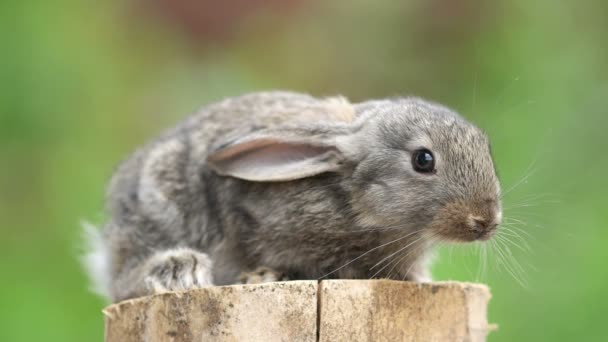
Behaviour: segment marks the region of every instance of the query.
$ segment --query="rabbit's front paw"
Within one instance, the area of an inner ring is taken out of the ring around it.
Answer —
[[[145,285],[151,292],[155,293],[204,287],[213,285],[212,280],[212,262],[207,254],[184,248],[181,248],[160,252],[153,256],[148,262],[144,279]]]
[[[270,282],[285,281],[289,280],[287,276],[282,273],[276,271],[267,267],[259,267],[253,271],[242,273],[239,279],[239,284],[256,284]]]

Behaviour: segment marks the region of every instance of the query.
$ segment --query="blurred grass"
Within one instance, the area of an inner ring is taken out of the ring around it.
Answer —
[[[414,1],[401,4],[389,1],[308,1],[287,13],[265,8],[243,18],[228,36],[216,40],[188,34],[173,22],[153,15],[130,2],[90,2],[75,0],[29,1],[4,0],[0,5],[0,267],[3,274],[0,284],[0,341],[81,341],[102,339],[101,300],[88,293],[86,280],[78,265],[80,219],[102,222],[104,185],[117,162],[136,146],[206,102],[249,91],[276,88],[297,90],[319,95],[341,93],[355,100],[412,93],[448,104],[487,130],[492,138],[495,157],[505,190],[533,171],[527,180],[505,198],[505,206],[531,205],[504,211],[507,217],[523,220],[531,253],[510,245],[512,256],[522,264],[524,288],[511,276],[494,252],[489,256],[487,272],[480,272],[482,263],[472,247],[442,248],[435,269],[435,278],[485,281],[494,289],[489,318],[501,326],[490,341],[552,340],[606,340],[602,316],[607,306],[608,269],[603,265],[608,256],[605,193],[608,188],[606,147],[608,77],[607,4],[601,1],[564,2],[516,0],[511,2],[455,1]]]

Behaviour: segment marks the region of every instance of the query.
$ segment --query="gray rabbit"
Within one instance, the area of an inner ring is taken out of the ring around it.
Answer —
[[[228,99],[206,107],[154,141],[139,149],[118,168],[109,185],[107,200],[110,217],[102,231],[91,230],[92,251],[86,260],[99,289],[114,301],[166,291],[218,285],[292,279],[349,278],[383,278],[429,281],[428,263],[433,245],[440,241],[464,242],[491,239],[501,221],[500,186],[495,171],[487,137],[482,131],[446,107],[416,98],[396,98],[352,104],[342,97],[320,99],[302,94],[276,91],[256,93]]]

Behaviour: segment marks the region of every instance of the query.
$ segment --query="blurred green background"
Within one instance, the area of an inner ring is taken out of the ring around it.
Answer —
[[[445,103],[483,127],[492,138],[495,156],[504,189],[520,184],[504,198],[509,234],[490,248],[486,259],[475,247],[442,248],[434,269],[434,278],[487,282],[493,292],[489,315],[501,328],[490,335],[489,341],[595,341],[606,340],[608,230],[606,202],[608,160],[606,150],[608,79],[608,1],[493,1],[469,0],[383,1],[126,0],[120,1],[46,0],[2,0],[0,10],[0,341],[100,341],[103,334],[101,309],[105,302],[90,293],[77,257],[81,251],[79,221],[103,222],[103,188],[115,165],[134,148],[205,103],[225,97],[263,89],[290,89],[318,95],[344,94],[354,101],[377,97],[414,94]]]

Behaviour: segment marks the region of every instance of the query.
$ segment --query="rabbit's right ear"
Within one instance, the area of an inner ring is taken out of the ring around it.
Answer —
[[[330,143],[311,142],[306,139],[290,139],[279,136],[267,135],[237,141],[217,151],[208,157],[207,161],[213,170],[219,174],[246,180],[263,182],[280,181],[287,181],[309,177],[326,172],[336,171],[342,166],[343,156],[337,147]]]

